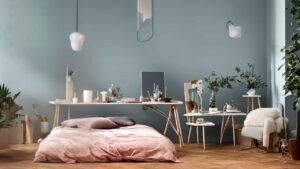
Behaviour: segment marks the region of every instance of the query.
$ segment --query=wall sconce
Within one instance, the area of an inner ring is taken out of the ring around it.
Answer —
[[[226,24],[227,29],[228,31],[229,37],[234,38],[232,39],[237,39],[241,38],[242,34],[242,30],[241,26],[235,26],[233,22],[232,21],[228,21]]]

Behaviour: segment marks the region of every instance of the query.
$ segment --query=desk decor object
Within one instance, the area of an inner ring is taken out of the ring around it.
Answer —
[[[193,80],[191,81],[192,87],[192,89],[195,89],[198,95],[199,101],[199,105],[197,106],[198,112],[202,112],[203,110],[203,105],[202,96],[204,88],[204,85],[202,80],[201,79],[199,80]]]
[[[86,103],[92,103],[93,101],[93,91],[91,90],[83,90],[83,102]]]
[[[67,67],[66,68],[66,101],[71,102],[72,102],[73,98],[74,89],[74,85],[73,82],[72,77],[75,73],[75,72]]]
[[[209,76],[205,78],[206,83],[208,84],[207,87],[211,92],[211,96],[209,102],[209,112],[214,112],[218,110],[217,106],[216,105],[216,94],[219,90],[221,88],[232,88],[232,82],[235,82],[235,76],[228,76],[222,77],[224,76],[218,76],[214,70]]]
[[[121,92],[121,89],[118,85],[117,87],[113,84],[112,83],[108,90],[109,98],[109,100],[107,101],[111,102],[115,102],[121,99],[123,95]]]
[[[248,89],[247,94],[250,96],[254,96],[256,93],[256,89],[263,88],[267,87],[267,86],[266,82],[263,81],[261,75],[257,75],[255,71],[255,65],[250,63],[248,63],[247,66],[248,67],[247,69],[243,69],[239,67],[236,67],[235,70],[238,73],[239,77],[237,80],[237,81],[240,85],[241,86],[247,89]]]

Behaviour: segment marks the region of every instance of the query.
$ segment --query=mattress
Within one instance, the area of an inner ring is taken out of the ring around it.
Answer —
[[[153,161],[158,161],[179,162],[176,156],[176,150],[174,144],[166,137],[162,135],[154,129],[145,125],[137,124],[133,126],[122,127],[115,129],[88,129],[64,127],[56,127],[51,132],[39,145],[34,158],[34,162],[62,162],[67,163],[90,162],[106,162],[129,161],[144,161],[148,162]]]

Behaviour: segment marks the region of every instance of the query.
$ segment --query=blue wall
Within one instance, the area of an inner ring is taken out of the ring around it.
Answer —
[[[47,102],[56,98],[65,98],[65,69],[67,65],[78,72],[74,77],[75,89],[81,99],[82,89],[106,90],[111,83],[121,86],[125,97],[140,97],[140,82],[139,75],[141,71],[165,71],[169,95],[175,99],[183,100],[183,83],[195,79],[202,79],[213,70],[224,75],[233,74],[235,65],[245,66],[247,62],[256,63],[258,73],[262,75],[263,79],[267,81],[266,56],[266,1],[257,0],[156,0],[154,6],[155,28],[155,34],[153,39],[146,43],[139,43],[136,39],[136,0],[81,0],[79,8],[79,30],[86,35],[86,42],[81,53],[71,51],[68,36],[75,28],[75,0],[0,0],[0,83],[5,83],[15,91],[23,91],[19,101],[23,104],[25,112],[32,113],[31,105],[35,103],[52,119],[54,107],[50,106]],[[145,112],[139,107],[123,107],[79,107],[73,110],[72,117],[76,117],[92,115],[125,115],[134,117],[138,122],[152,126],[160,131],[164,128],[165,120],[153,113]],[[236,84],[233,90],[225,89],[220,91],[217,96],[217,103],[220,108],[226,101],[231,99],[235,100],[240,108],[245,109],[245,101],[241,96],[246,91]],[[243,32],[242,38],[238,40],[229,39],[225,25],[228,20],[232,20],[237,24],[242,26]],[[208,141],[216,141],[219,135],[219,127],[207,129]],[[184,131],[184,139],[187,135],[187,129],[184,124],[185,118],[183,118],[184,106],[180,109],[182,126]],[[208,106],[209,93],[206,89],[204,98],[206,107]],[[259,91],[263,96],[263,104],[265,106],[266,90]],[[226,141],[232,140],[228,131]],[[62,113],[61,119],[66,119],[66,114]],[[169,133],[170,138],[175,138],[173,133]],[[219,119],[213,119],[219,126]]]

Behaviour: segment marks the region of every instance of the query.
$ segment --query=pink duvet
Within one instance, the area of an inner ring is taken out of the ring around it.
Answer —
[[[152,128],[144,125],[137,124],[137,125],[115,129],[104,130],[94,129],[84,129],[64,127],[58,127],[54,128],[48,137],[41,142],[35,155],[34,162],[63,162],[67,163],[86,162],[99,162],[122,161],[163,161],[178,162],[178,161],[174,144],[169,139],[162,135]]]

